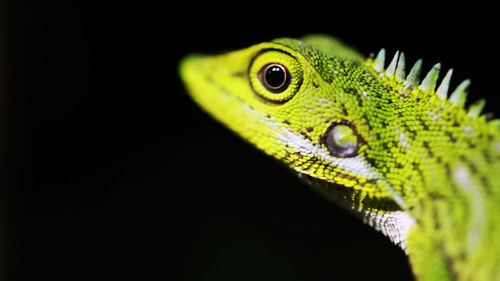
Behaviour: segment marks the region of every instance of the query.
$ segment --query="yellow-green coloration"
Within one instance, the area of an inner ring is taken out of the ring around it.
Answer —
[[[406,74],[404,55],[397,53],[389,64],[385,66],[385,51],[381,51],[376,58],[365,59],[353,49],[330,37],[315,35],[298,40],[285,38],[258,44],[242,50],[216,56],[191,55],[183,60],[180,67],[181,75],[193,99],[210,114],[255,146],[294,169],[308,182],[324,194],[359,215],[364,221],[385,234],[409,255],[414,273],[418,280],[500,280],[500,138],[499,122],[480,115],[484,101],[464,109],[466,93],[469,82],[465,81],[448,97],[448,88],[451,75],[450,70],[437,87],[440,65],[436,64],[419,84],[420,61]],[[284,83],[278,83],[282,76]],[[269,73],[265,71],[275,66]]]

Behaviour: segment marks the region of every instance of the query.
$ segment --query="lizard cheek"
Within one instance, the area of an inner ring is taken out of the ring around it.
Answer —
[[[348,125],[342,124],[335,124],[327,131],[325,141],[325,145],[329,151],[334,157],[345,158],[354,157],[358,155],[359,144],[358,137],[353,128]]]

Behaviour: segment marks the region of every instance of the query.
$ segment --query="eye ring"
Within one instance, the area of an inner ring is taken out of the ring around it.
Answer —
[[[247,70],[247,74],[250,86],[252,90],[261,101],[269,105],[281,105],[287,102],[295,96],[300,90],[303,79],[303,64],[298,58],[286,51],[278,49],[264,49],[257,52],[250,62]],[[265,74],[270,72],[275,75],[271,75],[267,77]],[[270,76],[274,76],[273,80],[265,78],[273,78]]]
[[[258,77],[265,89],[272,93],[282,93],[287,89],[290,84],[291,80],[291,76],[289,71],[286,67],[281,64],[276,63],[272,63],[263,67],[258,73]]]

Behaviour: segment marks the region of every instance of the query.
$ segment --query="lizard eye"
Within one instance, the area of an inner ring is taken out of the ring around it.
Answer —
[[[327,131],[325,140],[325,144],[327,148],[332,155],[336,157],[343,158],[353,157],[357,156],[359,145],[358,137],[354,130],[350,126],[343,124],[335,124]]]
[[[303,74],[301,62],[293,56],[285,52],[276,50],[268,50],[261,53],[258,53],[249,66],[248,73],[251,87],[256,95],[266,102],[274,104],[282,104],[293,98],[298,92],[302,83],[302,76]]]
[[[286,90],[290,83],[291,78],[288,70],[285,66],[276,63],[272,63],[262,68],[258,75],[259,79],[264,87],[269,91],[273,93],[280,93]]]

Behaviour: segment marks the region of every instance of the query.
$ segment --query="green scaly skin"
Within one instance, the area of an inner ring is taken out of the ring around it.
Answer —
[[[284,38],[255,45],[245,49],[215,56],[192,55],[185,58],[180,65],[181,76],[192,97],[203,109],[249,142],[293,169],[315,188],[361,217],[364,221],[386,235],[409,255],[413,271],[418,280],[500,280],[500,122],[481,115],[482,101],[464,108],[468,80],[463,83],[448,97],[450,71],[437,86],[440,64],[435,65],[420,83],[418,78],[420,61],[406,76],[404,54],[396,55],[389,65],[385,66],[385,51],[381,51],[377,57],[365,59],[353,49],[330,37],[312,34],[299,40]],[[277,63],[287,68],[291,77],[285,90],[278,93],[269,91],[262,81],[261,69],[272,63]],[[344,146],[347,140],[356,145],[355,153],[344,155],[337,153],[339,148],[328,144]],[[327,137],[331,133],[336,142]]]

